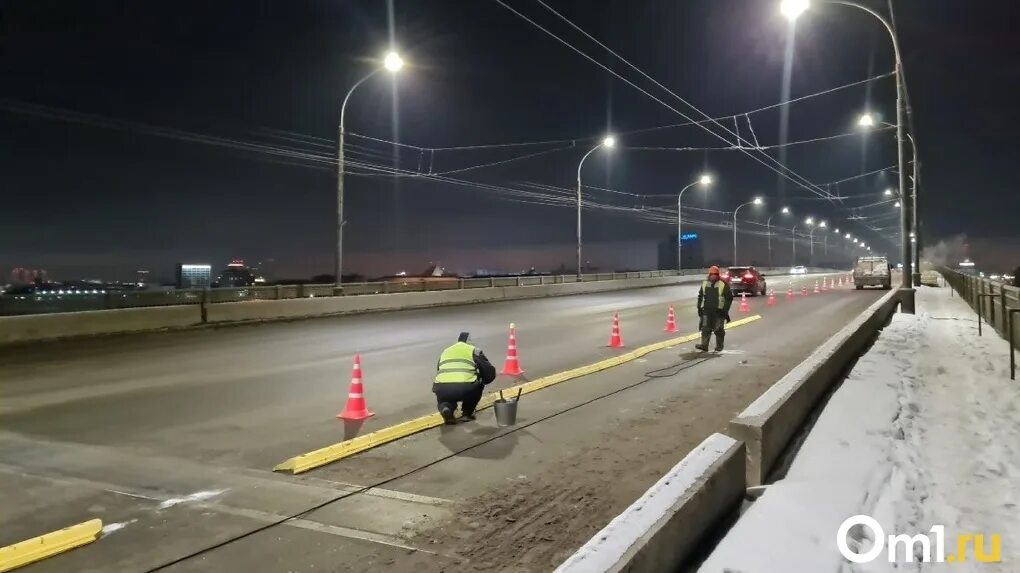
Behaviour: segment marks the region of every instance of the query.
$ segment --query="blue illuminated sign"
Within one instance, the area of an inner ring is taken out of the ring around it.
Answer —
[[[698,234],[695,232],[689,232],[681,234],[681,241],[684,242],[689,241],[693,241],[698,239]]]

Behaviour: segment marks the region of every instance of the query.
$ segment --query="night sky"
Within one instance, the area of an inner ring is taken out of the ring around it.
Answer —
[[[723,212],[762,193],[770,210],[741,210],[741,219],[756,220],[789,204],[800,221],[809,213],[862,237],[877,249],[896,252],[897,218],[870,219],[886,238],[846,221],[849,207],[881,201],[880,190],[895,183],[895,173],[880,173],[826,188],[849,198],[840,205],[824,201],[737,151],[646,151],[626,147],[717,147],[731,145],[693,126],[631,134],[629,130],[684,122],[683,118],[593,64],[492,0],[138,2],[0,1],[0,271],[15,267],[46,268],[53,278],[129,279],[140,268],[168,280],[177,261],[224,264],[231,258],[272,261],[270,279],[332,272],[335,214],[334,145],[340,102],[351,85],[371,70],[392,43],[409,63],[395,79],[383,71],[358,88],[348,107],[348,131],[418,147],[399,147],[351,135],[347,184],[346,270],[370,276],[423,269],[433,260],[455,270],[573,267],[574,210],[510,192],[534,185],[573,188],[579,159],[601,133],[618,132],[620,149],[592,154],[584,166],[584,183],[623,192],[586,191],[586,199],[616,208],[585,211],[586,258],[602,269],[655,267],[655,243],[673,231],[672,224],[641,219],[641,208],[675,206],[675,193],[707,168],[719,181],[709,191],[691,189],[684,204]],[[923,167],[922,214],[926,244],[966,234],[972,258],[1004,270],[1020,264],[1018,104],[1020,45],[1013,28],[1020,11],[1014,1],[895,0],[896,12]],[[763,0],[548,1],[549,5],[710,117],[738,114],[781,102],[784,54],[790,35],[775,2]],[[895,83],[888,77],[789,105],[788,142],[856,132],[853,136],[785,148],[787,166],[816,184],[835,181],[896,164],[893,131],[860,133],[854,124],[864,109],[895,123]],[[857,9],[817,3],[796,24],[790,96],[795,98],[893,71],[892,47],[878,22]],[[689,116],[696,113],[616,60],[534,0],[504,2]],[[536,157],[447,175],[485,188],[366,171],[365,165],[438,172],[545,151]],[[780,108],[749,115],[760,145],[781,142]],[[582,141],[532,146],[431,151],[426,148],[574,139]],[[702,210],[689,216],[712,224],[729,215]],[[723,239],[705,249],[712,256],[724,256],[730,247]],[[891,205],[861,211],[870,217],[891,214]],[[749,137],[747,121],[740,119],[741,136]],[[772,220],[787,229],[793,219]]]

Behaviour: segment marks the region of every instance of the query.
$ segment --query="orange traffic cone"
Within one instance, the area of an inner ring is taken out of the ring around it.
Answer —
[[[363,420],[374,415],[374,413],[367,410],[363,386],[360,355],[356,354],[354,357],[352,379],[349,390],[348,397],[344,410],[336,418],[355,421]]]
[[[677,328],[675,318],[675,312],[673,306],[674,305],[670,305],[668,311],[666,323],[665,328],[665,332],[672,333],[677,331]]]
[[[501,374],[505,375],[516,376],[522,375],[524,371],[521,369],[518,357],[517,350],[515,329],[515,325],[511,322],[509,332],[507,356]]]
[[[750,311],[749,303],[747,301],[745,292],[741,292],[741,301],[739,307],[739,311],[746,313]]]
[[[794,298],[794,293],[793,289],[792,284],[788,287],[787,295],[786,293],[786,299],[789,300],[793,300]]]
[[[814,286],[814,293],[820,293],[818,281],[816,279]]]
[[[611,337],[608,346],[614,348],[619,348],[624,346],[620,332],[620,326],[618,313],[614,313],[612,327]]]
[[[808,295],[808,290],[806,286],[802,286],[802,290],[801,292],[802,296],[804,296]]]
[[[828,291],[829,289],[826,278],[824,277],[823,276],[821,287],[821,291],[824,292]]]
[[[838,280],[838,286],[841,287],[843,286],[843,278],[841,275]]]
[[[769,292],[767,304],[769,306],[775,306],[776,302],[776,300],[774,290],[769,289]]]

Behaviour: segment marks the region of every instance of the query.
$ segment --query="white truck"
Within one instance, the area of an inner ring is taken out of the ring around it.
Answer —
[[[891,267],[886,257],[880,256],[865,256],[857,259],[853,272],[854,285],[857,290],[861,290],[866,286],[879,286],[887,290],[891,288]]]

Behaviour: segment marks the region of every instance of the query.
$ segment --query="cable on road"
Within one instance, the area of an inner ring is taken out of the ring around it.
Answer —
[[[692,367],[712,359],[712,356],[688,360],[684,360],[669,366],[644,373],[644,378],[638,381],[523,424],[517,425],[507,431],[445,455],[408,471],[333,497],[303,510],[226,539],[204,548],[190,553],[149,569],[145,573],[160,571],[270,529],[303,517],[339,501],[379,488],[424,470],[474,449],[535,425],[636,387],[653,380],[672,377]],[[664,375],[658,373],[673,369],[672,373]]]

